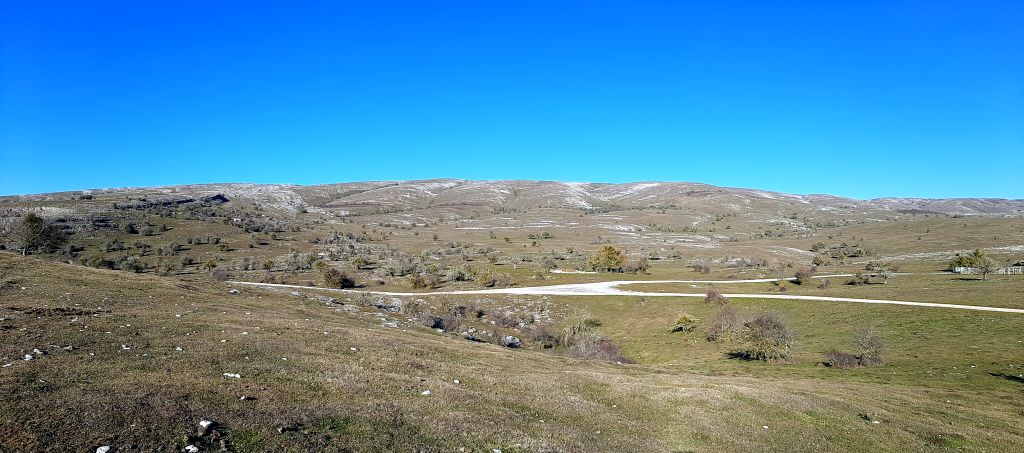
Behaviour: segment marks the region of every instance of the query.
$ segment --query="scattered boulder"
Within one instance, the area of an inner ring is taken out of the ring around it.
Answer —
[[[183,451],[186,453],[197,453],[199,452],[199,448],[194,445],[191,444],[184,447]]]
[[[429,390],[423,390],[425,391],[421,392],[421,395],[425,396],[429,396],[432,395],[432,391],[428,389]]]
[[[241,378],[240,374],[236,373],[223,373],[223,376],[231,378],[239,379]]]
[[[514,336],[509,335],[502,338],[502,345],[506,347],[513,348],[522,348],[522,343],[520,339]]]
[[[101,446],[96,449],[96,453],[107,453],[110,451],[111,447],[109,446]]]
[[[228,292],[233,295],[235,295],[240,294],[240,290],[233,288],[228,291]]]

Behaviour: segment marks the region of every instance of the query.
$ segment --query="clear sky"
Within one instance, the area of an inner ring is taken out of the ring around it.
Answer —
[[[267,6],[255,1],[0,1],[0,195],[92,188],[214,182],[318,183],[439,177],[617,182],[646,180],[689,181],[799,193],[829,193],[863,198],[891,196],[1024,198],[1024,1],[877,1],[745,2],[543,1],[277,2]]]

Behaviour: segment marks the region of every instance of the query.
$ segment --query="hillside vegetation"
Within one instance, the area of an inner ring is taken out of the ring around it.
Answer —
[[[855,200],[823,195],[802,196],[683,183],[585,184],[526,181],[433,180],[304,186],[230,184],[88,191],[0,198],[0,434],[0,451],[193,451],[720,451],[1018,451],[1024,447],[1024,340],[1020,313],[724,296],[730,294],[831,296],[1024,309],[1024,276],[996,273],[1024,260],[1022,200]],[[466,290],[486,290],[632,279],[622,290],[703,294],[707,297],[638,297],[616,294],[458,294]],[[990,267],[986,274],[953,274],[947,270],[965,263]]]

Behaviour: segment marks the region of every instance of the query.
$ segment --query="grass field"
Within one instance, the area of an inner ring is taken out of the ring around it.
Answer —
[[[679,311],[707,319],[713,308],[699,301],[649,300],[640,306],[635,298],[552,298],[556,316],[585,309],[601,319],[601,331],[617,339],[638,365],[623,365],[564,357],[555,352],[532,349],[517,350],[470,342],[421,327],[383,328],[370,309],[360,306],[355,314],[283,292],[246,289],[232,296],[223,283],[181,283],[171,279],[83,268],[0,254],[3,279],[0,358],[13,365],[0,369],[0,386],[8,408],[0,417],[2,448],[12,450],[85,450],[108,444],[120,450],[179,450],[189,443],[247,451],[308,449],[386,451],[420,448],[428,450],[546,450],[786,451],[799,444],[803,450],[860,450],[1014,451],[1024,444],[1019,371],[1024,365],[1019,316],[960,313],[952,311],[777,301],[735,301],[742,311],[782,311],[798,333],[799,351],[789,364],[771,365],[724,358],[729,345],[705,342],[700,333],[674,334],[667,332]],[[816,365],[825,349],[842,346],[853,328],[867,322],[876,323],[890,344],[885,366],[839,371]],[[205,418],[217,422],[216,433],[196,438],[197,423]],[[20,360],[35,348],[46,352],[30,361]]]

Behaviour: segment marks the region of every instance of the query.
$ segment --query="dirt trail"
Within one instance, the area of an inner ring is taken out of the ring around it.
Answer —
[[[313,288],[307,286],[246,282],[232,281],[228,283],[261,287],[271,287],[320,290],[355,293],[365,292],[382,295],[397,296],[459,295],[490,295],[499,294],[522,295],[579,296],[625,296],[648,297],[705,297],[705,293],[646,292],[621,289],[618,286],[637,284],[662,284],[671,283],[694,284],[761,283],[776,281],[780,279],[748,279],[740,280],[622,280],[588,283],[490,289],[455,291],[407,292],[372,291]],[[879,304],[942,308],[1024,314],[1024,309],[908,301],[780,294],[738,294],[723,294],[730,298],[802,300],[836,302]],[[813,278],[846,277],[852,274],[820,275]]]

